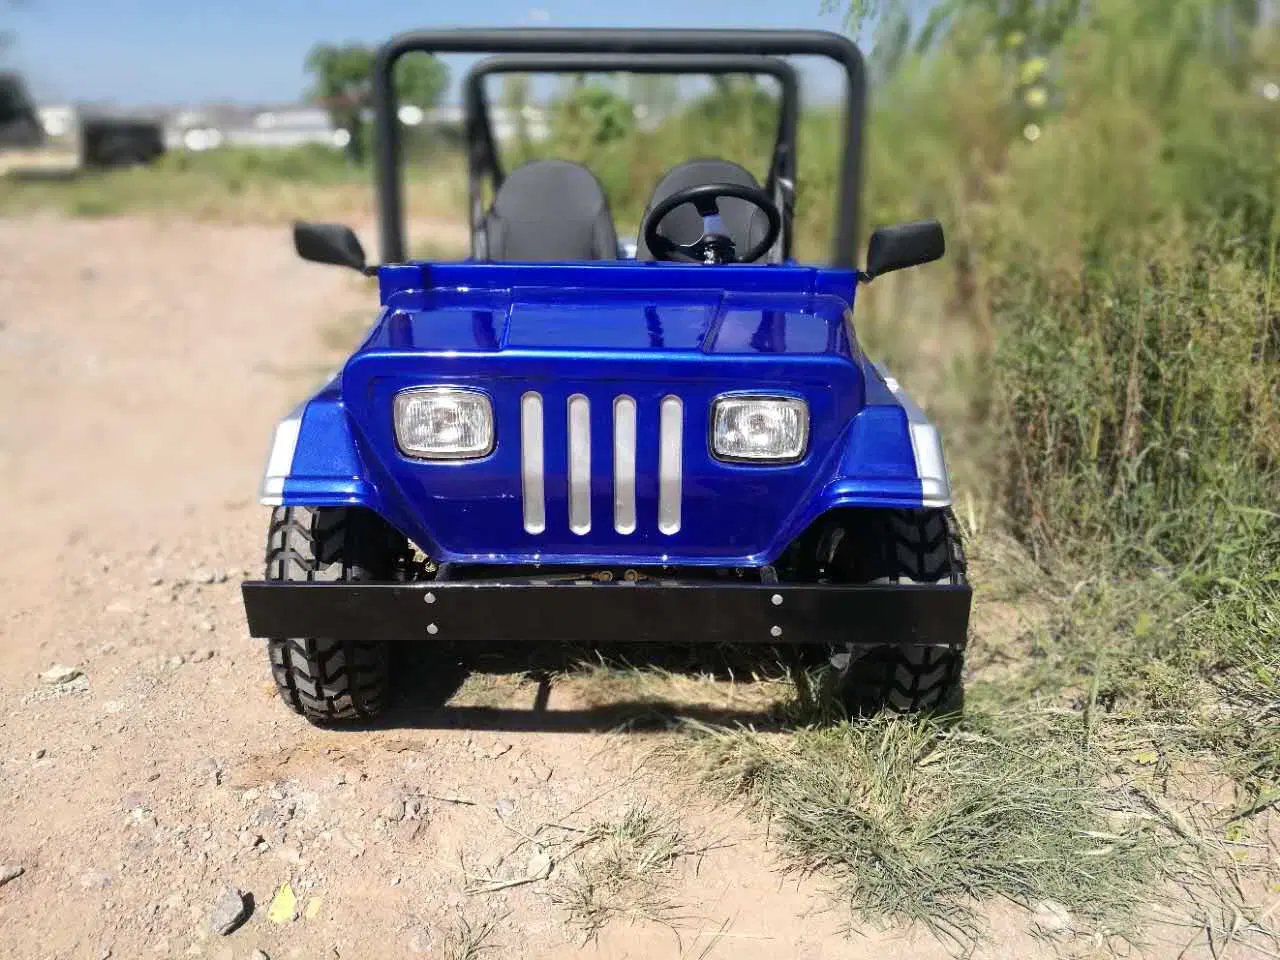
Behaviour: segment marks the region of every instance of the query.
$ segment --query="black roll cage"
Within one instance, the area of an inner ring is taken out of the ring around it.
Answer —
[[[731,29],[495,28],[409,31],[393,37],[378,50],[373,69],[373,103],[375,115],[375,184],[378,198],[381,259],[389,264],[405,260],[403,180],[400,175],[400,133],[392,71],[399,58],[409,52],[481,54],[588,55],[597,60],[604,55],[659,56],[680,55],[825,56],[843,67],[845,75],[845,143],[841,160],[831,265],[854,269],[858,224],[862,157],[861,136],[865,107],[865,68],[861,52],[848,38],[829,31]]]
[[[773,77],[780,88],[778,125],[764,188],[775,199],[783,220],[779,249],[783,258],[790,257],[796,173],[796,144],[799,107],[799,80],[794,66],[779,58],[744,55],[529,54],[496,55],[475,63],[463,83],[468,170],[469,202],[474,253],[476,236],[483,231],[484,215],[483,183],[487,179],[495,195],[505,177],[493,132],[485,81],[488,76],[504,73],[546,73],[563,74],[610,73],[719,76],[732,74]]]

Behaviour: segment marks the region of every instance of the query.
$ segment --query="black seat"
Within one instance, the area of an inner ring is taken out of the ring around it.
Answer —
[[[651,260],[656,259],[645,242],[644,235],[650,212],[657,204],[681,190],[709,183],[729,183],[754,187],[760,186],[749,171],[737,164],[719,159],[696,159],[679,164],[667,172],[658,183],[646,207],[637,244],[636,260]],[[722,198],[717,201],[725,229],[734,242],[737,252],[743,253],[762,240],[768,232],[768,217],[749,202],[735,198]],[[659,230],[660,234],[677,243],[686,244],[694,242],[702,236],[702,218],[690,202],[677,207],[668,214]],[[772,254],[762,259],[772,259]]]
[[[618,248],[616,232],[604,191],[595,176],[583,166],[559,159],[545,159],[527,162],[514,170],[505,178],[484,220],[482,249],[477,250],[478,258],[501,261],[603,260],[617,258]]]

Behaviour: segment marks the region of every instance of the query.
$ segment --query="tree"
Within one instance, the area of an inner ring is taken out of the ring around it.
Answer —
[[[950,27],[965,16],[979,16],[985,19],[990,36],[1000,41],[1017,40],[1011,45],[1044,55],[1061,46],[1071,28],[1080,22],[1103,15],[1098,6],[1082,0],[823,0],[824,12],[845,8],[847,29],[854,33],[875,22],[878,42],[894,43],[903,31],[915,34],[917,50],[923,51],[945,37]],[[1272,13],[1269,0],[1135,0],[1122,6],[1133,19],[1146,20],[1165,32],[1184,32],[1199,47],[1230,52],[1238,48],[1240,40],[1265,22]]]
[[[995,0],[824,0],[824,10],[846,9],[846,29],[855,33],[874,25],[873,69],[877,80],[890,76],[912,50],[921,55],[963,32],[982,36],[1003,56],[1009,71],[1012,127],[1033,140],[1061,98],[1055,86],[1061,72],[1060,51],[1074,31],[1087,30],[1115,45],[1109,54],[1095,54],[1113,65],[1127,63],[1126,46],[1142,38],[1160,37],[1165,52],[1156,82],[1158,103],[1176,85],[1185,65],[1195,56],[1207,55],[1241,89],[1250,82],[1254,65],[1249,54],[1249,40],[1273,14],[1266,0]]]
[[[569,89],[556,100],[552,107],[551,128],[557,143],[563,144],[575,155],[588,156],[590,151],[623,140],[631,134],[635,125],[634,106],[626,97],[601,82],[588,82],[581,74],[571,82]]]
[[[530,150],[530,139],[526,114],[531,104],[531,84],[528,74],[509,74],[503,77],[501,93],[501,104],[511,115],[514,125],[517,148],[523,158]]]
[[[730,129],[738,131],[748,143],[770,143],[776,134],[779,106],[777,100],[750,75],[713,75],[711,92],[693,100],[682,113],[682,120],[692,128],[723,131]]]
[[[354,162],[362,162],[367,154],[367,130],[366,113],[371,103],[374,50],[366,45],[355,43],[339,45],[320,43],[312,47],[305,60],[305,70],[313,78],[307,97],[326,107],[335,126],[349,132],[348,153]],[[425,110],[437,105],[449,84],[448,66],[432,54],[412,53],[401,58],[396,65],[394,79],[398,100],[403,105],[413,105]]]
[[[675,76],[663,74],[632,74],[627,77],[625,89],[627,96],[641,111],[644,118],[651,123],[659,121],[672,111],[680,99],[679,79]]]

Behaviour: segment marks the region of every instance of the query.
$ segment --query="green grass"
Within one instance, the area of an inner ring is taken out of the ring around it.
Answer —
[[[1055,901],[1069,912],[1073,947],[1115,934],[1275,953],[1277,857],[1273,836],[1280,785],[1280,311],[1277,282],[1280,115],[1211,56],[1188,49],[1167,22],[1129,17],[1132,7],[1111,1],[1068,38],[1057,79],[1064,97],[1034,143],[1021,138],[1008,104],[1008,63],[969,23],[877,92],[870,135],[868,208],[875,223],[939,214],[950,234],[947,262],[864,289],[857,313],[859,335],[943,426],[959,496],[957,510],[970,535],[976,598],[966,717],[949,727],[893,717],[859,725],[815,723],[802,702],[794,735],[700,727],[675,750],[719,794],[741,800],[779,829],[790,864],[826,876],[854,921],[921,924],[965,948],[984,935],[986,903]],[[800,228],[811,251],[825,241],[829,169],[802,153]],[[1257,37],[1251,72],[1271,77],[1280,67],[1275,38]],[[615,690],[643,686],[624,673]],[[674,684],[673,701],[696,699]]]
[[[830,879],[858,922],[918,923],[963,947],[981,934],[980,903],[997,897],[1030,907],[1049,899],[1066,906],[1078,932],[1133,933],[1137,910],[1174,856],[1129,789],[1101,785],[1102,759],[1082,745],[1079,727],[1058,714],[1021,712],[970,717],[963,727],[942,728],[929,723],[888,719],[803,729],[788,737],[765,737],[742,731],[702,729],[693,742],[704,780],[729,797],[741,796],[771,821],[791,865],[805,871],[817,869]]]
[[[154,166],[124,170],[85,170],[73,177],[54,179],[0,178],[0,216],[14,216],[49,210],[76,217],[101,217],[140,213],[222,221],[279,223],[297,219],[368,221],[374,217],[373,179],[369,169],[350,166],[340,151],[313,146],[270,150],[226,148],[194,154],[176,151],[166,154]],[[432,154],[429,165],[413,165],[407,180],[406,209],[411,219],[456,219],[465,211],[465,182],[459,155],[443,151]]]
[[[981,702],[1047,699],[1078,714],[1083,725],[1102,724],[1157,755],[1165,765],[1193,764],[1234,781],[1237,791],[1222,816],[1258,811],[1276,802],[1280,755],[1280,665],[1275,642],[1280,633],[1280,591],[1274,566],[1268,570],[1240,569],[1235,584],[1224,585],[1199,601],[1174,579],[1163,577],[1142,578],[1106,570],[1080,571],[1081,579],[1061,587],[1046,624],[1026,637],[1026,651],[994,682],[978,678],[971,695]]]

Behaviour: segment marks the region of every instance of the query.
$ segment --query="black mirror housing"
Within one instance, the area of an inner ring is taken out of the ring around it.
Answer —
[[[367,271],[366,255],[358,238],[351,228],[341,224],[296,222],[293,229],[295,250],[303,260],[348,267],[363,273]]]
[[[870,238],[865,269],[862,279],[869,280],[886,273],[939,260],[945,254],[945,238],[942,226],[935,218],[909,223],[877,228]]]

